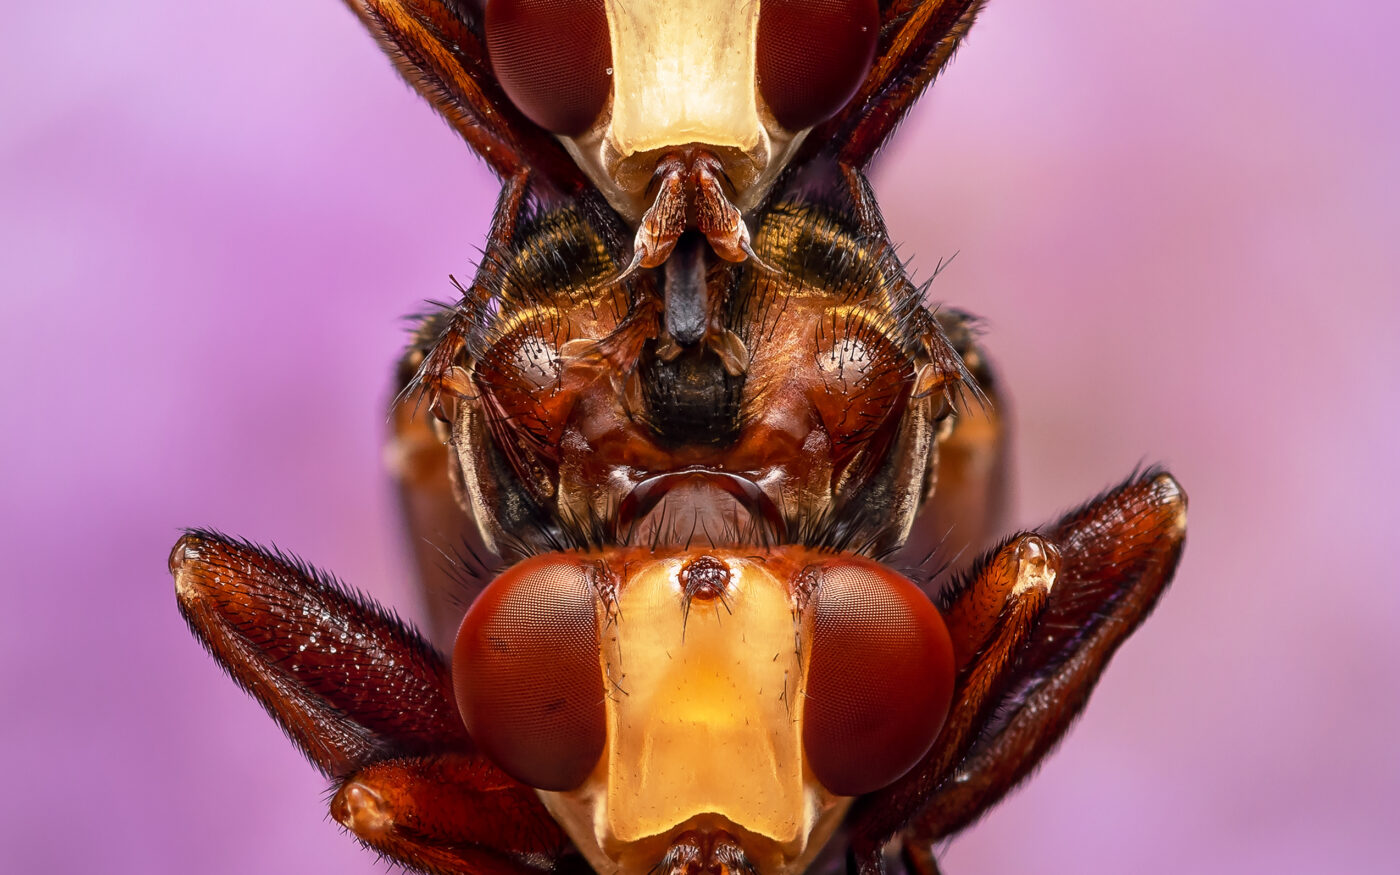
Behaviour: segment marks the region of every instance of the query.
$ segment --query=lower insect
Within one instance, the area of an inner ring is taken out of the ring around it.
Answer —
[[[551,871],[580,854],[599,871],[799,872],[816,860],[834,833],[842,835],[866,869],[896,837],[908,858],[931,857],[931,845],[968,824],[1026,774],[1063,732],[1114,649],[1152,606],[1174,567],[1183,534],[1184,497],[1169,476],[1149,471],[1044,529],[1008,540],[942,594],[937,609],[910,581],[866,559],[804,550],[544,554],[517,565],[493,581],[467,614],[450,662],[387,612],[298,561],[211,533],[191,532],[177,544],[170,561],[182,610],[197,636],[338,786],[330,807],[335,818],[373,849],[423,871]]]

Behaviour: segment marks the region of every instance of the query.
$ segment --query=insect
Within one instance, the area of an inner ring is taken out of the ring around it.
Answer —
[[[981,4],[948,0],[799,0],[635,2],[616,0],[353,0],[398,67],[505,181],[483,259],[460,299],[425,316],[401,364],[391,446],[431,614],[426,638],[377,605],[293,557],[208,531],[189,531],[170,554],[178,601],[193,633],[335,784],[331,814],[364,844],[407,867],[429,872],[551,872],[776,875],[829,870],[937,872],[934,844],[969,824],[1030,772],[1076,716],[1112,653],[1148,614],[1172,577],[1184,542],[1186,496],[1168,473],[1146,469],[1047,526],[994,542],[1005,489],[1001,392],[967,315],[928,308],[892,247],[863,169],[966,34]],[[945,568],[992,543],[951,576]]]

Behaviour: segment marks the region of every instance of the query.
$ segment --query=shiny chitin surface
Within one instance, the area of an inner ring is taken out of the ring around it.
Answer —
[[[335,784],[330,813],[361,841],[400,864],[432,873],[554,873],[582,868],[639,875],[791,875],[840,867],[875,875],[894,865],[935,873],[934,844],[972,821],[1032,770],[1074,719],[1113,652],[1148,614],[1171,579],[1184,542],[1186,496],[1168,473],[1148,468],[1042,529],[995,540],[1005,502],[1005,420],[1000,389],[968,315],[931,305],[892,246],[863,169],[969,28],[980,3],[918,0],[659,4],[588,0],[494,0],[485,4],[356,0],[351,4],[409,77],[505,182],[480,267],[455,301],[424,316],[399,369],[391,450],[432,616],[428,637],[299,560],[208,531],[190,531],[169,558],[181,611],[198,639]]]

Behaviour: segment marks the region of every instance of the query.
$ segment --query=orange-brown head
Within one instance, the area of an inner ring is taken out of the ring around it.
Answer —
[[[829,837],[854,798],[893,783],[925,755],[942,726],[953,692],[953,652],[944,623],[929,599],[909,580],[866,558],[794,547],[761,550],[655,551],[636,548],[540,555],[512,567],[490,585],[462,620],[452,668],[459,707],[475,742],[510,775],[538,789],[547,806],[599,872],[647,872],[678,846],[707,854],[739,853],[761,875],[801,872]]]

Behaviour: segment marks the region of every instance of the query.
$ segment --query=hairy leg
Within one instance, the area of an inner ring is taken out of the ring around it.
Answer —
[[[169,558],[179,606],[192,631],[233,679],[259,702],[318,769],[337,783],[331,814],[368,846],[406,865],[434,872],[523,873],[553,870],[577,857],[534,793],[478,755],[457,711],[447,663],[431,646],[393,614],[296,559],[209,532],[195,531],[180,539]]]

